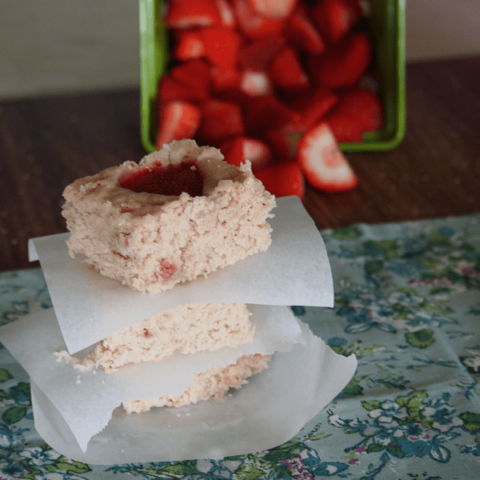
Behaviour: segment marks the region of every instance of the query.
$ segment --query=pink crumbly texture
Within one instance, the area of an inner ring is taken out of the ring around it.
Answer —
[[[143,158],[139,164],[130,161],[103,171],[96,175],[77,180],[64,190],[66,202],[62,211],[71,234],[67,243],[72,257],[76,254],[85,254],[86,262],[105,275],[142,292],[158,292],[168,290],[178,283],[189,281],[234,263],[252,254],[267,250],[271,242],[271,228],[266,220],[275,204],[274,198],[252,174],[249,162],[238,168],[225,162],[219,150],[211,147],[200,147],[191,139],[174,142]],[[202,175],[202,195],[194,197],[185,192],[178,196],[148,193],[138,193],[120,186],[120,179],[140,169],[182,164],[182,162],[194,163]]]
[[[177,352],[184,353],[192,353],[203,350],[215,350],[227,346],[231,347],[252,342],[255,329],[248,318],[250,314],[245,304],[229,304],[206,303],[202,304],[185,304],[149,318],[121,330],[115,333],[98,343],[94,351],[89,355],[88,360],[104,367],[107,372],[112,372],[125,365],[146,362],[157,362]]]
[[[193,385],[186,388],[182,394],[178,395],[169,395],[159,398],[154,398],[142,400],[136,400],[128,402],[124,402],[123,406],[127,413],[141,413],[149,411],[154,407],[162,407],[167,406],[174,407],[178,407],[196,403],[202,400],[208,400],[214,398],[222,398],[232,388],[238,388],[247,383],[247,378],[267,368],[271,356],[264,356],[259,354],[242,356],[238,359],[236,363],[223,368],[215,368],[195,376]]]

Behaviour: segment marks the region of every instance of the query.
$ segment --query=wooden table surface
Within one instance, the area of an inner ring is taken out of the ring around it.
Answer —
[[[408,117],[406,138],[397,149],[390,152],[347,154],[360,183],[358,189],[340,194],[326,194],[308,188],[303,203],[320,229],[345,226],[360,222],[377,223],[460,215],[480,212],[480,56],[407,65],[407,99]],[[0,271],[38,266],[27,261],[27,242],[29,238],[59,233],[66,230],[61,211],[63,189],[74,180],[128,160],[139,161],[145,154],[140,142],[139,129],[139,90],[124,91],[5,101],[0,102]]]

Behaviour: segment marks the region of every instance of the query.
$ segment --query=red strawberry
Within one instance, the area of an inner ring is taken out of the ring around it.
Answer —
[[[348,190],[354,188],[359,183],[347,160],[339,149],[334,137],[327,123],[323,122],[308,131],[302,138],[298,146],[297,159],[309,183],[314,187],[327,192],[338,192]]]
[[[240,35],[233,29],[226,27],[213,27],[209,28],[201,29],[201,39],[202,37],[206,57],[212,64],[226,70],[233,69],[237,66],[238,54],[242,41]]]
[[[287,20],[285,32],[290,42],[298,49],[314,55],[318,55],[324,52],[325,48],[326,48],[325,43],[316,29],[308,18],[305,8],[300,8],[304,5],[299,3],[299,8],[297,8],[292,16]]]
[[[212,87],[215,92],[219,92],[230,89],[235,89],[239,88],[240,83],[242,79],[242,73],[238,70],[226,70],[216,67],[212,67],[211,72],[211,79]]]
[[[311,76],[318,86],[335,89],[346,88],[356,85],[366,71],[370,63],[372,55],[372,49],[371,42],[366,33],[361,32],[359,33],[353,33],[345,37],[342,41],[319,56],[312,56],[307,59],[308,69]]]
[[[291,104],[291,106],[300,116],[293,122],[283,127],[283,130],[289,132],[296,132],[303,133],[321,119],[337,103],[338,99],[337,95],[326,89],[320,89],[298,96]]]
[[[270,65],[269,74],[273,82],[282,89],[287,90],[296,90],[304,88],[308,86],[309,82],[308,78],[301,66],[296,51],[289,47],[285,47],[275,56]]]
[[[273,92],[273,88],[270,80],[268,76],[263,72],[257,72],[248,70],[244,70],[242,76],[240,84],[240,90],[249,96],[262,96],[271,95]]]
[[[251,8],[259,14],[268,17],[272,17],[276,18],[283,19],[287,18],[293,10],[298,0],[248,0]]]
[[[172,55],[174,59],[181,60],[187,60],[197,58],[204,56],[205,52],[203,41],[199,32],[197,31],[185,31],[178,35],[178,40],[176,46],[173,50]]]
[[[256,136],[260,132],[268,130],[276,130],[295,119],[297,114],[290,109],[273,96],[267,96],[252,98],[245,102],[245,126],[247,131]]]
[[[265,189],[277,197],[281,197],[295,195],[301,198],[304,196],[304,182],[302,173],[300,167],[296,161],[285,161],[280,163],[269,166],[259,170],[255,171],[255,175],[263,184]]]
[[[312,8],[311,15],[321,34],[325,39],[331,43],[337,43],[345,34],[349,32],[362,15],[362,11],[359,0],[322,0]]]
[[[216,0],[217,5],[222,21],[222,25],[228,27],[234,27],[236,23],[234,13],[231,6],[227,0]]]
[[[218,147],[227,140],[236,136],[243,135],[244,129],[240,106],[236,104],[214,99],[209,99],[201,105],[202,118],[200,124],[197,136],[201,144],[210,145]]]
[[[253,170],[264,167],[272,161],[272,157],[268,146],[260,140],[254,138],[241,136],[226,142],[220,148],[225,157],[225,161],[230,164],[235,166],[239,166],[247,160],[251,162]]]
[[[158,103],[160,107],[164,104],[169,102],[176,101],[198,102],[204,100],[207,96],[203,90],[196,89],[190,85],[186,85],[176,80],[169,75],[166,75],[161,78],[158,95]]]
[[[296,155],[298,144],[303,134],[296,132],[288,132],[283,129],[281,130],[269,130],[263,133],[262,137],[276,157],[283,159],[294,159]]]
[[[285,46],[286,42],[285,38],[280,36],[275,36],[255,41],[242,48],[239,53],[239,64],[245,68],[257,71],[266,71],[270,65],[270,63],[277,53]]]
[[[284,26],[283,20],[265,17],[260,15],[252,9],[247,0],[233,0],[232,4],[239,28],[247,38],[254,39],[259,39],[273,36],[280,35]]]
[[[359,123],[355,118],[350,115],[346,115],[341,112],[333,112],[325,117],[325,121],[329,126],[337,142],[361,142],[363,133]]]
[[[201,114],[199,108],[195,105],[190,103],[177,101],[170,102],[162,106],[160,115],[159,126],[156,144],[157,150],[161,149],[163,144],[167,144],[174,140],[180,140],[184,138],[193,138],[200,124],[200,120]]]
[[[168,8],[165,20],[166,27],[171,28],[178,28],[187,29],[185,28],[212,26],[221,24],[222,20],[219,9],[215,0],[170,0],[168,3]]]
[[[210,67],[204,60],[198,59],[193,59],[180,64],[181,65],[175,67],[170,70],[169,75],[176,81],[184,85],[189,87],[194,91],[195,91],[199,100],[203,100],[209,96],[210,72]]]
[[[131,173],[120,179],[120,186],[138,193],[146,192],[144,193],[178,196],[185,192],[194,197],[203,195],[203,180],[202,175],[194,161],[174,165],[162,166],[160,162],[157,162],[150,167],[144,168]]]
[[[383,125],[383,111],[381,102],[378,96],[373,92],[360,88],[355,88],[344,93],[341,98],[337,106],[327,115],[325,119],[328,123],[338,142],[357,142],[362,141],[362,133],[369,131],[375,131],[380,129]]]

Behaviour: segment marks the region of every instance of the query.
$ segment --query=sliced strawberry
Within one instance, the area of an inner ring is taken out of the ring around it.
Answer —
[[[247,0],[233,0],[232,4],[239,28],[247,38],[254,39],[258,39],[280,35],[284,26],[283,20],[279,19],[265,17],[260,15],[252,9]]]
[[[338,142],[358,142],[362,141],[362,135],[364,132],[380,130],[383,125],[383,110],[380,98],[373,92],[360,88],[355,88],[344,93],[341,98],[337,106],[325,117],[325,121],[328,123]]]
[[[175,80],[189,87],[197,93],[198,99],[203,100],[209,96],[210,80],[210,66],[203,60],[199,59],[195,59],[184,62],[170,70],[169,75]]]
[[[271,17],[280,19],[284,19],[288,17],[291,13],[295,7],[297,0],[247,0],[253,10],[259,14],[267,17]]]
[[[312,56],[307,59],[308,71],[318,86],[322,87],[335,89],[346,88],[356,85],[369,66],[372,56],[372,47],[370,39],[366,33],[360,32],[347,35],[341,42],[327,50],[325,53],[319,56]]]
[[[170,0],[168,3],[168,8],[165,20],[165,24],[167,28],[180,28],[185,29],[195,27],[203,27],[207,26],[220,25],[222,21],[221,15],[217,4],[215,0]]]
[[[359,0],[322,0],[312,8],[311,15],[321,34],[325,39],[331,43],[337,43],[343,36],[347,34],[360,18],[362,14],[361,4]]]
[[[264,142],[254,138],[241,136],[233,139],[224,143],[220,148],[225,157],[225,161],[230,164],[238,167],[247,160],[251,162],[253,170],[267,166],[272,160],[270,149]]]
[[[325,117],[325,121],[329,126],[337,142],[361,142],[362,138],[363,132],[358,121],[352,116],[340,111],[336,112],[335,111]]]
[[[231,6],[227,0],[216,0],[217,5],[222,21],[222,25],[226,27],[234,27],[236,23],[235,16],[233,10]]]
[[[172,57],[178,60],[182,60],[183,61],[191,59],[199,58],[205,55],[205,51],[203,41],[199,32],[197,31],[185,31],[178,35],[178,39],[175,47],[172,53]]]
[[[378,95],[371,91],[361,88],[355,88],[346,92],[342,96],[337,109],[347,112],[358,121],[360,128],[364,131],[375,131],[381,129],[383,125],[383,110],[382,103]]]
[[[242,73],[238,70],[235,69],[231,70],[226,70],[216,67],[212,67],[211,72],[211,81],[212,87],[215,92],[219,92],[231,89],[238,89],[240,85],[242,78]]]
[[[281,36],[275,36],[255,41],[243,47],[239,53],[239,63],[242,67],[256,71],[266,71],[270,65],[270,63],[277,53],[285,46],[286,42],[285,38]]]
[[[314,55],[318,55],[324,52],[326,46],[324,41],[315,27],[309,19],[303,4],[299,4],[293,15],[289,18],[286,24],[285,32],[288,39],[294,46],[300,50]]]
[[[178,196],[185,192],[194,197],[203,195],[203,180],[202,175],[195,162],[191,161],[176,165],[162,166],[160,162],[156,162],[153,166],[141,169],[128,174],[120,179],[120,186],[138,193],[145,193]]]
[[[244,129],[242,116],[240,107],[236,104],[214,99],[209,99],[201,105],[202,117],[198,131],[197,136],[201,144],[210,145],[218,147],[223,143],[231,138],[244,134]]]
[[[263,184],[265,189],[277,197],[282,197],[295,195],[303,199],[304,193],[304,181],[301,169],[297,162],[293,161],[285,161],[264,168],[259,170],[255,171],[255,175]]]
[[[273,87],[269,77],[263,72],[259,72],[247,70],[243,70],[240,86],[240,90],[249,96],[262,96],[271,95],[273,92]]]
[[[339,149],[336,141],[327,123],[323,122],[308,131],[302,138],[298,146],[297,159],[308,182],[314,187],[327,192],[338,192],[351,189],[358,185],[358,181],[347,160]]]
[[[267,130],[275,130],[282,127],[296,118],[297,114],[282,103],[274,96],[266,96],[253,98],[245,102],[245,126],[247,131],[254,135]]]
[[[269,130],[262,133],[262,137],[275,156],[280,159],[295,159],[299,142],[302,136],[302,133],[284,131],[286,130]]]
[[[273,82],[280,88],[286,90],[294,90],[305,89],[310,84],[307,76],[300,64],[296,51],[289,47],[285,47],[275,56],[270,65],[269,74]]]
[[[166,103],[174,101],[179,101],[196,102],[204,100],[206,96],[203,91],[198,90],[190,85],[186,85],[180,82],[168,75],[162,77],[159,86],[158,99],[158,103],[160,107]]]
[[[186,102],[173,101],[163,105],[160,113],[159,126],[156,145],[157,150],[161,149],[164,144],[167,144],[174,140],[180,140],[186,138],[193,138],[200,124],[201,113],[199,109],[196,105]]]
[[[286,132],[296,132],[303,133],[324,117],[327,112],[331,110],[338,100],[338,96],[329,90],[323,89],[318,89],[299,96],[291,103],[291,107],[299,114],[298,118],[293,122],[283,127]]]
[[[201,30],[201,33],[205,51],[206,58],[214,65],[226,70],[233,69],[237,66],[238,54],[242,41],[240,35],[233,29],[226,27],[209,27]]]

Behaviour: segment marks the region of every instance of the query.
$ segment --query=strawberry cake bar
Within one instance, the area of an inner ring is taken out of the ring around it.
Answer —
[[[247,378],[267,368],[270,356],[257,355],[246,355],[239,358],[236,363],[223,368],[215,368],[200,374],[195,377],[192,386],[186,388],[182,394],[178,395],[169,395],[159,398],[154,398],[143,400],[136,400],[123,403],[123,407],[127,413],[141,413],[149,411],[152,407],[162,407],[167,406],[174,407],[178,407],[196,403],[202,400],[208,400],[214,398],[220,398],[226,395],[231,388],[237,389],[247,383]]]
[[[200,147],[192,140],[180,140],[164,145],[162,149],[143,158],[139,164],[130,161],[103,171],[96,175],[77,180],[64,190],[66,202],[62,211],[72,236],[68,241],[70,255],[84,254],[87,262],[104,275],[142,292],[158,292],[168,290],[178,283],[189,281],[236,262],[250,255],[267,249],[271,242],[271,228],[266,220],[275,204],[274,198],[252,174],[249,162],[237,167],[227,164],[219,150],[211,147]]]
[[[204,350],[216,350],[223,347],[233,347],[238,345],[251,343],[254,335],[254,328],[249,319],[250,314],[245,304],[231,304],[205,303],[203,304],[185,304],[149,318],[123,329],[102,340],[90,354],[88,359],[104,367],[106,371],[112,372],[120,367],[131,364],[138,364],[144,362],[157,362],[177,352],[186,354]]]

